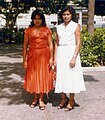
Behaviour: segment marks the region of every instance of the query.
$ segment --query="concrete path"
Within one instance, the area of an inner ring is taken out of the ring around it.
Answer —
[[[83,68],[83,72],[86,86],[86,92],[82,92],[76,95],[76,104],[75,108],[71,111],[67,112],[64,111],[64,109],[60,110],[57,110],[57,106],[60,100],[60,95],[56,94],[54,94],[54,90],[53,90],[48,94],[48,98],[45,94],[45,98],[46,108],[44,111],[40,111],[38,107],[34,108],[33,109],[29,107],[29,104],[32,99],[32,95],[24,91],[23,86],[23,80],[25,71],[22,67],[22,46],[20,45],[0,45],[0,120],[105,120],[105,67],[91,68]]]

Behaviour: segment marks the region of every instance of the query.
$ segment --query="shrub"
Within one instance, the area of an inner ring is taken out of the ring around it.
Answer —
[[[105,65],[105,28],[97,28],[96,30],[95,28],[94,37],[94,42],[93,53],[98,56],[97,62],[102,66]]]
[[[23,33],[24,29],[20,29],[16,31],[18,32],[15,33],[15,37],[14,42],[17,43],[23,43],[23,38],[24,34]]]
[[[94,37],[93,37],[88,33],[86,29],[82,31],[81,36],[82,44],[81,48],[80,53],[81,58],[82,66],[100,66],[105,65],[105,29],[103,28],[97,28],[96,30],[95,28]]]
[[[23,41],[23,29],[16,30],[16,31],[8,29],[9,28],[2,28],[0,31],[0,38],[1,36],[0,42],[3,43],[7,43],[5,44],[10,43],[22,43]]]
[[[96,61],[97,60],[97,56],[93,54],[93,49],[92,49],[94,45],[93,44],[92,36],[87,32],[85,32],[81,34],[81,38],[82,42],[80,53],[81,58],[82,66],[92,66],[98,64]]]

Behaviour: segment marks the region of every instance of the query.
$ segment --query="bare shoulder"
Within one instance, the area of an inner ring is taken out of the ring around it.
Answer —
[[[79,23],[77,23],[76,31],[80,31],[81,29],[81,27]]]

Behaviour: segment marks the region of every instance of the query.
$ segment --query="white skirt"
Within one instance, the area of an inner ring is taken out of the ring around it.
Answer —
[[[67,46],[58,46],[57,51],[57,73],[56,78],[55,93],[62,93],[60,92],[67,93],[79,93],[80,91],[84,91],[86,90],[84,81],[82,69],[81,67],[80,56],[78,55],[76,59],[76,64],[74,68],[70,68],[69,64],[72,57],[73,57],[74,51],[76,46],[74,45],[71,45]]]

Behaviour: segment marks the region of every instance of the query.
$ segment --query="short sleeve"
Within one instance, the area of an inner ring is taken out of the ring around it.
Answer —
[[[24,34],[29,35],[29,31],[27,27],[24,31]]]
[[[52,36],[52,32],[50,28],[48,28],[48,34],[51,34]]]

